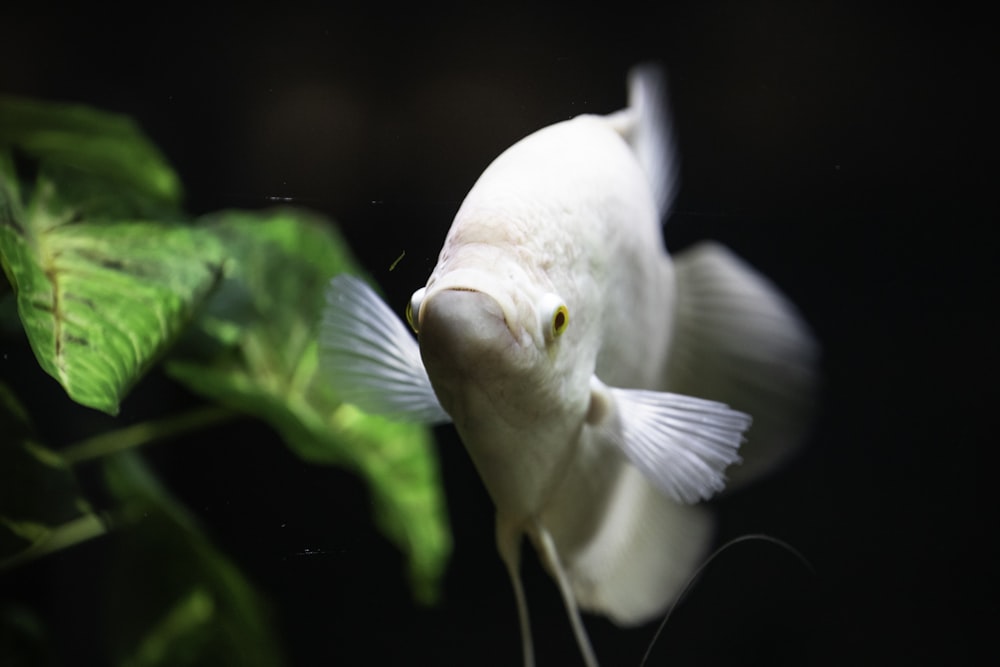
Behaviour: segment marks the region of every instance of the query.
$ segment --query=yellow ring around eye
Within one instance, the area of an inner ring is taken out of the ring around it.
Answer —
[[[569,313],[567,307],[564,305],[560,305],[556,310],[553,315],[551,323],[551,332],[554,337],[561,335],[567,328],[569,321]]]
[[[414,292],[407,304],[405,310],[405,315],[406,319],[413,331],[419,335],[419,323],[420,309],[427,288],[423,287]]]
[[[418,331],[413,318],[412,302],[407,302],[405,309],[405,317],[411,328],[416,334]]]
[[[565,331],[569,323],[569,310],[558,294],[552,293],[546,293],[541,296],[537,305],[540,329],[547,342],[551,343]]]

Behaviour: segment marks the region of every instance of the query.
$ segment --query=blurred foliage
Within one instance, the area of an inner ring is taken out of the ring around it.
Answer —
[[[262,602],[234,565],[208,542],[186,511],[171,498],[137,456],[127,452],[107,458],[105,472],[110,490],[122,506],[118,514],[123,527],[116,535],[116,553],[110,571],[108,628],[113,628],[109,640],[115,663],[127,667],[181,667],[224,664],[267,667],[279,667],[284,663]]]
[[[361,414],[351,406],[338,403],[318,370],[317,317],[324,301],[324,291],[331,274],[355,269],[343,240],[322,219],[290,208],[256,213],[234,211],[214,215],[200,221],[229,253],[222,284],[204,308],[186,340],[166,362],[167,373],[208,398],[269,421],[298,455],[312,462],[345,464],[363,474],[371,484],[378,525],[410,558],[411,580],[419,600],[432,602],[451,545],[432,444],[425,428]]]
[[[46,193],[47,197],[77,208],[83,216],[124,217],[131,214],[160,220],[181,214],[182,190],[180,180],[161,153],[129,118],[81,105],[57,104],[13,97],[0,97],[0,146],[9,154],[12,149],[35,162],[35,171],[50,173],[59,191]]]
[[[0,384],[0,511],[0,568],[7,568],[29,559],[103,533],[103,525],[82,496],[71,471],[61,455],[41,445],[34,437],[23,407],[4,384]]]
[[[103,434],[59,451],[44,447],[34,436],[29,413],[8,387],[0,383],[0,576],[28,559],[112,531],[120,561],[109,596],[109,646],[115,665],[282,664],[264,604],[234,566],[206,540],[191,517],[176,503],[134,453],[115,453],[154,441],[175,438],[234,411],[267,421],[301,459],[313,463],[344,465],[360,473],[370,484],[378,526],[407,555],[414,595],[425,603],[435,599],[451,545],[436,461],[427,429],[367,415],[333,396],[318,370],[317,325],[329,277],[357,267],[331,221],[291,207],[258,212],[227,211],[191,221],[182,212],[180,181],[160,153],[129,119],[83,107],[0,97],[0,266],[0,336],[22,328],[40,366],[78,403],[115,416],[124,397],[152,366],[163,361],[167,374],[211,402],[201,413],[177,415]],[[74,478],[75,465],[95,458],[105,461],[105,489],[116,505],[106,513],[96,514]],[[2,634],[26,640],[38,635],[30,609],[4,608]],[[35,408],[56,415],[58,404]]]
[[[38,616],[22,605],[5,601],[0,604],[0,662],[4,666],[19,667],[25,666],[42,667],[58,664],[51,649],[50,638]]]

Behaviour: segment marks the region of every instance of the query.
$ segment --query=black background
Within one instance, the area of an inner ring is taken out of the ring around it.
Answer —
[[[652,11],[619,4],[561,11],[506,6],[462,12],[371,5],[364,12],[283,2],[258,9],[144,5],[134,12],[52,6],[0,11],[0,92],[85,103],[134,116],[180,171],[190,212],[266,207],[282,197],[332,216],[398,309],[424,281],[461,199],[490,159],[526,133],[582,112],[606,113],[624,106],[626,69],[640,60],[659,60],[668,69],[682,164],[682,189],[664,234],[675,252],[700,238],[720,239],[777,282],[799,306],[823,343],[824,396],[816,427],[802,455],[773,478],[717,502],[719,542],[758,531],[785,540],[811,560],[813,575],[786,552],[763,542],[742,543],[715,561],[666,626],[650,665],[968,664],[988,628],[997,627],[996,549],[987,545],[995,522],[987,492],[997,337],[993,201],[987,202],[989,141],[985,100],[997,83],[985,20],[956,8],[883,9],[875,2],[662,3]],[[409,600],[401,556],[373,529],[364,483],[343,471],[302,464],[266,429],[249,420],[148,450],[148,458],[212,536],[269,599],[291,664],[518,664],[520,651],[512,593],[493,544],[492,508],[453,430],[437,430],[455,546],[440,607],[416,608]],[[103,543],[98,540],[2,576],[0,594],[26,600],[41,612],[64,664],[100,664]],[[47,441],[63,444],[89,432],[181,409],[193,399],[154,373],[128,399],[117,422],[70,407],[38,419]],[[580,661],[556,589],[531,555],[525,575],[540,667]],[[587,618],[597,653],[607,665],[638,665],[656,625],[625,631],[597,618]],[[34,366],[27,347],[10,343],[0,359],[0,377],[20,377]],[[33,405],[68,403],[47,377],[25,389]]]

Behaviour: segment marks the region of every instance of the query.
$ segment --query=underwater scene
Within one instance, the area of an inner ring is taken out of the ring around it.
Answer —
[[[444,12],[298,4],[225,13],[169,7],[135,15],[88,6],[0,8],[0,666],[611,665],[806,665],[975,664],[1000,616],[986,461],[996,360],[997,257],[986,200],[985,23],[970,15],[825,2],[780,5],[758,2],[558,10],[501,5]]]

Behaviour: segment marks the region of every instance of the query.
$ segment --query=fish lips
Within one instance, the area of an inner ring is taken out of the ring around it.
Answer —
[[[519,386],[527,350],[522,346],[515,328],[511,326],[500,303],[487,293],[477,290],[447,288],[427,296],[421,308],[419,341],[422,359],[433,387],[442,405],[458,423],[466,412],[481,401],[492,404],[498,392],[503,395],[511,386]]]
[[[520,346],[517,336],[507,320],[500,304],[491,296],[478,290],[460,289],[445,289],[428,296],[421,309],[419,341],[422,359],[431,377],[460,373],[464,375],[479,374],[489,375],[491,370],[503,368],[505,362]]]

